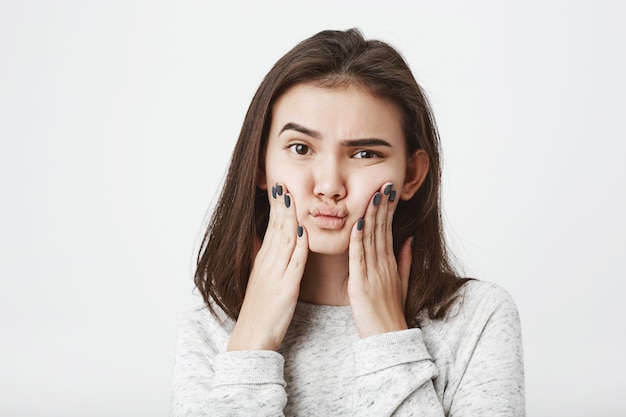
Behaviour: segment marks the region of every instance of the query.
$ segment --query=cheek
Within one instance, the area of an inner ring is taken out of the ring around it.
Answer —
[[[355,216],[360,218],[363,217],[368,206],[371,202],[375,193],[379,191],[384,181],[380,181],[376,182],[372,180],[370,181],[355,181],[350,184],[348,191],[348,199],[350,207],[349,208],[351,213]]]
[[[290,184],[289,177],[290,179],[289,169],[286,164],[276,158],[272,158],[270,154],[266,159],[265,171],[267,184],[268,188],[270,188],[277,183],[284,185],[291,191],[291,187],[294,184]],[[294,183],[293,179],[290,183]]]
[[[352,209],[356,213],[360,213],[361,216],[365,214],[365,211],[372,200],[375,193],[381,191],[384,184],[391,182],[395,191],[399,194],[405,177],[399,172],[389,172],[389,170],[372,175],[353,177],[349,186],[349,191]]]
[[[299,222],[301,222],[305,219],[308,212],[307,199],[310,193],[307,192],[308,188],[307,187],[308,183],[304,177],[297,177],[292,174],[285,177],[286,179],[282,181],[291,196],[292,200],[295,205],[296,213]]]

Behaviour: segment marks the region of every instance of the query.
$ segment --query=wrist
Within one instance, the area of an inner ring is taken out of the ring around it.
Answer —
[[[398,321],[394,323],[369,323],[366,325],[360,327],[357,325],[358,332],[361,339],[372,336],[399,331],[406,330],[408,329],[408,325],[404,319],[402,321]]]
[[[231,335],[226,351],[260,350],[266,350],[277,351],[281,341],[263,334],[259,334],[259,332],[246,331],[239,326],[237,324]]]
[[[361,308],[353,303],[353,313],[356,327],[360,338],[368,337],[381,334],[404,330],[408,329],[407,322],[403,311],[398,308],[389,309],[383,308],[377,308],[368,306],[365,308]]]

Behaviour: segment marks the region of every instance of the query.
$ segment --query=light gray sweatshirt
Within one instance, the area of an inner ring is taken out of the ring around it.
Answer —
[[[459,291],[459,297],[444,320],[430,320],[424,314],[421,318],[421,327],[359,339],[350,307],[326,306],[298,303],[294,317],[279,351],[225,351],[234,322],[223,315],[216,319],[206,308],[192,312],[182,323],[177,347],[171,417],[228,416],[401,416],[500,417],[525,415],[522,345],[519,318],[515,304],[507,293],[493,284],[470,280]]]

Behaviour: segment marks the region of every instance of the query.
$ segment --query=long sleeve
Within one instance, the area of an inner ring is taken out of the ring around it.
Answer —
[[[444,417],[444,412],[431,380],[439,374],[424,343],[420,329],[410,329],[403,331],[383,334],[363,339],[356,343],[355,358],[357,372],[355,390],[353,416],[403,416],[414,415],[419,410],[420,416]]]
[[[524,417],[524,379],[520,322],[516,306],[507,292],[492,284],[472,280],[463,286],[447,316],[441,320],[432,320],[425,316],[420,318],[420,327],[359,339],[350,306],[324,306],[299,303],[279,352],[269,351],[225,352],[234,322],[213,316],[205,309],[194,311],[181,325],[175,365],[171,417],[184,417],[254,415],[259,417],[321,415],[364,417],[405,416],[450,417]]]
[[[492,311],[486,309],[473,312],[481,319],[468,322],[465,334],[469,340],[457,352],[458,374],[454,377],[459,385],[449,387],[450,393],[454,393],[450,408],[450,417],[480,416],[517,417],[525,415],[524,381],[523,358],[520,322],[518,312],[513,301],[504,291],[500,290],[501,298],[491,300],[494,306]]]
[[[208,395],[211,412],[207,415],[226,416],[232,416],[236,415],[247,416],[255,415],[264,416],[283,416],[283,409],[287,402],[283,372],[284,360],[281,355],[273,351],[241,351],[223,353],[217,356],[215,378],[212,389]]]
[[[178,342],[175,365],[171,412],[171,417],[240,416],[283,416],[282,411],[287,401],[283,371],[284,361],[282,355],[272,351],[252,351],[222,352],[228,335],[218,328],[214,329],[198,321],[199,317],[195,315],[186,319],[181,326]],[[210,323],[212,318],[207,313],[201,317]]]
[[[417,414],[423,416],[474,417],[519,417],[525,415],[522,349],[519,317],[513,302],[505,292],[495,287],[477,300],[471,289],[465,296],[465,303],[456,317],[447,322],[437,322],[428,329],[430,342],[427,348],[421,329],[413,329],[371,337],[358,342],[355,354],[357,371],[354,416],[408,416]],[[429,352],[428,348],[437,352],[436,361]]]

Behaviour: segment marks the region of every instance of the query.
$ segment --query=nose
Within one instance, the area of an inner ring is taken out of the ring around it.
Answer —
[[[342,164],[335,158],[323,158],[314,168],[314,178],[315,182],[314,189],[314,193],[319,197],[329,198],[335,200],[340,200],[346,196],[346,192],[345,173]]]

